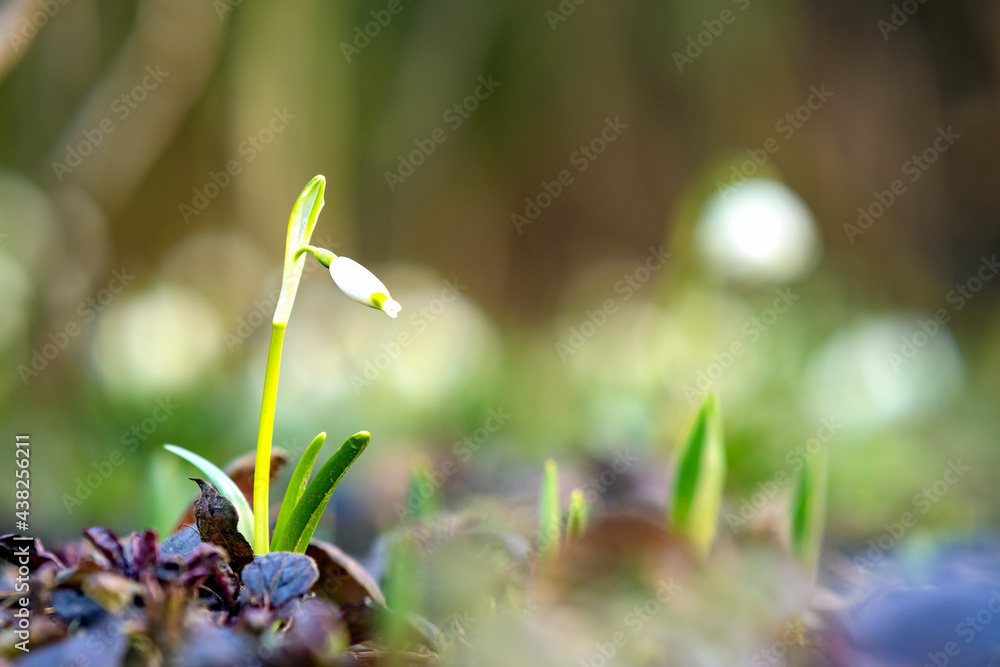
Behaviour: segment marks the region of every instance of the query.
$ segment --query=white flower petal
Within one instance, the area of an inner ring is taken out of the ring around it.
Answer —
[[[382,282],[366,268],[352,259],[342,256],[338,256],[330,262],[330,274],[337,286],[348,296],[359,303],[373,308],[382,310],[391,317],[395,318],[401,309],[400,304],[390,298],[388,290]]]

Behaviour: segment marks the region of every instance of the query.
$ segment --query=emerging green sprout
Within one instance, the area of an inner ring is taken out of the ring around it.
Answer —
[[[566,536],[567,541],[575,539],[584,533],[587,527],[588,521],[588,510],[583,493],[580,489],[574,489],[571,494],[570,499],[570,504],[567,523]]]
[[[561,531],[560,520],[561,511],[559,499],[558,472],[556,462],[550,459],[546,461],[540,493],[539,512],[539,537],[538,546],[540,557],[543,561],[552,556],[559,548]]]
[[[789,540],[792,552],[802,566],[811,577],[815,577],[825,521],[826,486],[827,474],[827,454],[825,450],[806,462],[799,474],[791,500],[789,532]]]
[[[669,512],[670,523],[674,530],[689,541],[701,557],[707,556],[715,536],[726,471],[726,463],[721,415],[714,395],[708,395],[701,407],[686,440],[676,452],[674,459],[674,481]]]

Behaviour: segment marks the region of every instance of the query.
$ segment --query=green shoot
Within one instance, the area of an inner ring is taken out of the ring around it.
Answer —
[[[823,449],[818,455],[807,461],[799,474],[791,500],[790,517],[790,545],[794,555],[809,575],[815,577],[824,528],[825,516],[827,469],[827,452]]]
[[[411,474],[407,491],[407,507],[413,508],[414,516],[419,520],[428,520],[437,512],[437,489],[426,466],[421,464],[414,467]]]
[[[676,450],[674,461],[674,482],[672,492],[672,501],[669,508],[669,520],[674,530],[690,542],[700,557],[707,556],[715,536],[726,471],[726,465],[722,421],[715,397],[709,394],[702,405],[684,444]]]
[[[276,545],[280,543],[290,516],[305,491],[316,460],[326,438],[326,432],[318,434],[304,452],[290,478],[283,501],[281,505],[272,538],[271,547],[274,551],[278,550]]]
[[[319,470],[301,494],[280,534],[276,532],[274,550],[304,553],[314,532],[319,520],[340,480],[354,462],[366,448],[370,440],[370,433],[360,432],[347,439]]]
[[[571,494],[569,512],[566,533],[566,539],[569,541],[577,538],[585,532],[588,524],[588,510],[583,493],[580,489],[574,489]]]
[[[421,611],[423,605],[420,570],[421,561],[416,543],[411,536],[404,535],[393,544],[389,551],[389,560],[385,584],[386,604],[392,612],[384,617],[386,639],[391,650],[398,651],[402,650],[406,642],[409,628],[408,620]]]
[[[559,499],[558,472],[556,462],[550,459],[546,461],[540,493],[539,512],[540,510],[538,547],[541,558],[548,558],[558,550],[561,530],[560,521],[561,512]]]

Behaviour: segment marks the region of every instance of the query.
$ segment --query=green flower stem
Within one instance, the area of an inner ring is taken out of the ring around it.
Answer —
[[[261,556],[268,554],[269,538],[269,471],[281,356],[286,325],[275,321],[272,325],[272,332],[266,366],[254,477],[253,506],[255,519],[254,526],[254,553]]]
[[[268,501],[270,477],[270,462],[279,372],[284,334],[306,260],[296,251],[308,245],[318,216],[324,204],[325,178],[318,174],[305,187],[299,195],[293,207],[287,230],[281,289],[272,322],[272,333],[266,367],[255,467],[253,500],[254,512],[254,550],[257,555],[266,555],[269,551],[269,512]]]

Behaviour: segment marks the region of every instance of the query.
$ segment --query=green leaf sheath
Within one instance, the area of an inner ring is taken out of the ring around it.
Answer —
[[[305,255],[298,252],[303,247],[309,245],[318,216],[324,205],[325,177],[317,175],[306,185],[295,202],[289,221],[286,242],[281,290],[273,319],[274,323],[288,324],[294,299],[300,282],[306,259]]]

